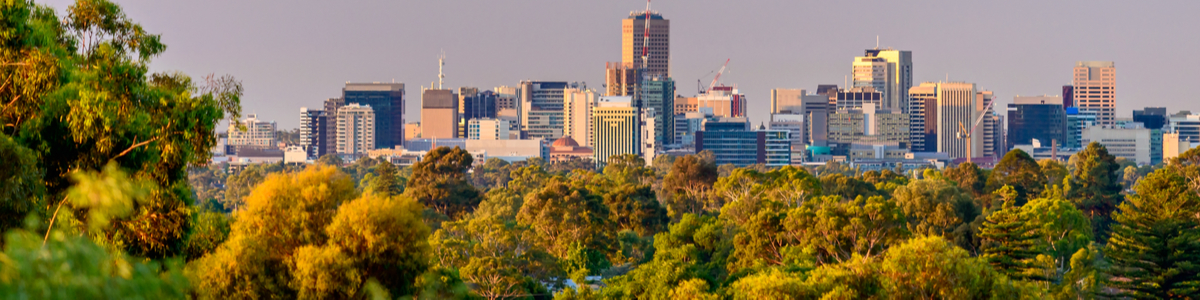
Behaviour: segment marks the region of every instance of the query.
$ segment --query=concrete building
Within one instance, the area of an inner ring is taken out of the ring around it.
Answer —
[[[416,139],[421,138],[421,122],[411,122],[405,124],[404,128],[405,132],[405,137],[408,139]]]
[[[403,145],[405,139],[403,127],[405,123],[404,115],[405,103],[405,92],[403,83],[347,83],[343,89],[343,96],[340,102],[346,105],[357,104],[370,107],[374,113],[375,122],[373,130],[377,134],[374,145],[367,148],[392,148]],[[332,111],[327,106],[326,111]]]
[[[965,158],[969,148],[972,157],[984,157],[994,155],[996,151],[997,118],[984,118],[979,127],[969,128],[972,133],[971,145],[967,145],[967,140],[957,138],[961,127],[972,127],[981,115],[994,115],[992,109],[984,110],[993,99],[993,94],[989,91],[978,91],[974,83],[956,82],[926,82],[909,90],[910,112],[910,130],[913,141],[913,152],[945,152],[952,158]]]
[[[376,149],[374,145],[378,145],[376,138],[376,117],[372,107],[365,105],[360,105],[356,103],[345,105],[338,109],[337,118],[337,130],[338,134],[337,147],[337,153],[342,154],[364,154],[368,151]]]
[[[507,110],[519,110],[519,87],[501,86],[495,88],[497,108],[498,111]]]
[[[571,136],[575,142],[581,142],[582,147],[590,147],[592,139],[591,124],[592,121],[591,116],[592,110],[598,100],[599,96],[597,92],[589,89],[582,90],[577,88],[569,88],[564,90],[563,123],[563,128],[564,136]]]
[[[775,113],[771,115],[771,121],[768,126],[770,130],[788,131],[788,139],[793,147],[802,147],[805,143],[805,115],[801,114],[793,114]]]
[[[346,104],[343,98],[329,98],[323,102],[323,106],[326,117],[325,128],[328,137],[327,138],[326,148],[324,150],[326,154],[333,154],[337,153],[337,109]]]
[[[300,144],[307,152],[308,157],[317,158],[327,154],[336,153],[336,140],[331,140],[332,133],[327,129],[332,128],[336,131],[336,124],[333,126],[328,126],[329,121],[336,121],[336,116],[331,117],[326,111],[320,110],[313,110],[306,107],[301,107],[300,112],[300,123],[299,132]],[[335,151],[327,151],[332,147]]]
[[[1163,133],[1163,151],[1162,158],[1163,162],[1169,162],[1170,160],[1179,156],[1183,153],[1193,148],[1200,147],[1200,142],[1190,142],[1179,134],[1177,133]]]
[[[857,87],[850,89],[842,89],[834,92],[834,96],[829,98],[830,104],[837,110],[862,110],[867,104],[871,104],[880,110],[891,110],[887,104],[882,101],[886,96],[872,87]]]
[[[458,98],[452,90],[444,89],[422,89],[422,104],[421,108],[422,134],[422,138],[439,139],[459,138],[458,122],[459,118]]]
[[[697,97],[685,97],[677,95],[673,102],[675,115],[681,115],[685,114],[689,112],[693,112],[698,111],[699,107]]]
[[[919,153],[928,152],[937,152],[937,128],[938,124],[937,115],[937,107],[938,87],[938,83],[924,83],[919,86],[913,87],[909,89],[909,103],[911,151]]]
[[[477,162],[484,162],[488,158],[499,158],[510,162],[523,161],[527,159],[536,157],[548,161],[550,158],[550,149],[551,141],[538,138],[539,139],[517,140],[465,140],[465,150],[472,153],[479,153]]]
[[[663,149],[663,145],[660,141],[653,138],[654,137],[663,135],[661,128],[655,121],[661,120],[658,111],[654,108],[641,108],[639,114],[640,144],[641,149],[639,150],[647,165],[652,164],[653,160],[659,151]]]
[[[777,114],[798,114],[802,113],[804,104],[804,96],[807,95],[806,90],[802,89],[772,89],[770,97],[770,111],[772,115]]]
[[[713,115],[719,117],[743,117],[746,110],[746,99],[745,95],[740,94],[737,88],[726,86],[719,86],[713,88],[708,91],[697,96],[697,108],[704,107],[708,107],[713,109]]]
[[[1200,115],[1185,111],[1183,111],[1170,116],[1168,125],[1169,129],[1169,132],[1178,134],[1180,139],[1192,143],[1196,143],[1200,142]]]
[[[551,140],[557,139],[563,135],[563,119],[564,91],[568,88],[578,88],[585,89],[587,88],[576,83],[539,81],[522,81],[518,91],[520,95],[519,112],[521,129],[530,138],[541,138]]]
[[[1080,110],[1076,107],[1066,107],[1067,128],[1065,148],[1080,149],[1087,145],[1082,142],[1082,134],[1084,129],[1089,127],[1096,126],[1097,116],[1095,111]]]
[[[1114,126],[1116,102],[1115,65],[1110,61],[1079,61],[1074,68],[1073,91],[1073,102],[1080,110],[1096,112],[1097,124],[1104,126]]]
[[[489,118],[498,118],[497,95],[494,91],[486,91],[480,92],[477,88],[467,87],[461,87],[458,93],[458,126],[459,132],[458,136],[463,137],[467,137],[467,126],[470,120],[474,119]]]
[[[906,51],[890,49],[866,49],[863,57],[876,58],[870,62],[872,68],[881,62],[877,59],[882,59],[882,63],[886,68],[881,72],[885,77],[882,83],[883,88],[879,88],[872,75],[872,81],[860,84],[856,77],[854,87],[862,87],[871,86],[883,94],[883,107],[887,109],[898,110],[902,113],[909,113],[908,92],[913,85],[912,76],[913,72],[912,65],[911,51]],[[871,73],[875,73],[874,68]]]
[[[635,66],[632,62],[621,63],[613,62],[605,62],[605,87],[604,96],[631,96],[635,106],[641,106],[640,95],[641,97],[640,85],[643,78],[639,66]]]
[[[711,108],[705,108],[698,111],[688,112],[674,117],[675,122],[674,129],[675,140],[680,147],[690,147],[694,146],[695,136],[695,132],[703,130],[702,126],[706,119],[712,118]]]
[[[506,140],[511,138],[509,130],[511,127],[508,120],[488,118],[476,118],[470,120],[467,126],[468,130],[467,139],[474,140]]]
[[[904,149],[908,149],[911,142],[909,135],[909,116],[898,111],[886,110],[881,110],[872,103],[867,103],[861,109],[841,110],[829,115],[828,127],[829,141],[840,144],[849,144],[857,142],[891,142]]]
[[[1129,126],[1121,128],[1098,126],[1094,126],[1083,129],[1081,141],[1085,146],[1092,142],[1097,142],[1106,147],[1109,153],[1117,157],[1122,157],[1134,161],[1140,165],[1145,165],[1152,164],[1152,137],[1151,130],[1137,126]]]
[[[228,145],[233,146],[248,146],[271,147],[277,147],[277,141],[275,136],[277,125],[274,121],[270,122],[259,120],[256,114],[249,114],[246,118],[238,122],[246,130],[242,130],[237,123],[230,123],[228,129]]]
[[[593,142],[592,147],[595,153],[597,167],[601,168],[606,164],[609,157],[624,154],[640,154],[641,144],[640,114],[638,109],[632,105],[632,97],[624,96],[602,97],[593,109],[592,116]]]
[[[1060,146],[1065,145],[1067,136],[1067,125],[1066,112],[1063,108],[1062,98],[1057,96],[1039,96],[1025,97],[1017,96],[1007,107],[1008,134],[1007,145],[1030,145],[1035,138],[1049,146],[1053,142]]]
[[[659,77],[651,77],[642,81],[641,85],[641,109],[653,109],[655,113],[654,125],[656,130],[652,140],[658,145],[675,144],[672,126],[674,125],[674,113],[675,83],[671,78]],[[649,140],[652,136],[644,136]]]
[[[649,21],[647,22],[647,11],[632,11],[627,18],[622,20],[622,33],[621,37],[622,63],[626,63],[640,69],[646,69],[646,75],[666,77],[670,77],[670,22],[657,12],[649,11]],[[648,64],[643,64],[642,60],[645,31],[647,23],[649,24]]]
[[[806,95],[804,98],[803,114],[806,122],[806,127],[804,135],[807,144],[812,146],[823,147],[828,146],[829,138],[829,115],[834,112],[833,106],[828,103],[828,96],[823,97],[817,96],[810,97]]]

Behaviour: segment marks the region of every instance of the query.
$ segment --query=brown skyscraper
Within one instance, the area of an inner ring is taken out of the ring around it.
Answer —
[[[647,70],[647,75],[653,76],[670,77],[669,70],[670,59],[669,54],[670,35],[669,20],[665,19],[658,13],[651,11],[649,15],[650,36],[648,46],[649,65],[645,66]],[[622,63],[631,64],[636,68],[643,68],[642,58],[645,28],[647,15],[645,11],[633,11],[628,18],[622,20]]]
[[[1096,112],[1096,124],[1110,126],[1114,124],[1115,112],[1115,67],[1112,61],[1079,61],[1074,68],[1073,93],[1072,97],[1074,103],[1079,109]]]

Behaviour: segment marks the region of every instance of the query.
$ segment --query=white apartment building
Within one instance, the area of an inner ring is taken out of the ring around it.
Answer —
[[[250,146],[273,147],[277,147],[275,134],[277,126],[275,122],[269,122],[258,120],[256,114],[249,114],[247,118],[240,121],[241,125],[244,125],[245,131],[241,130],[238,125],[233,123],[229,124],[228,137],[228,145],[237,146]]]
[[[337,152],[341,154],[364,154],[374,149],[376,135],[375,128],[375,115],[373,110],[369,105],[349,104],[341,107],[337,111]]]

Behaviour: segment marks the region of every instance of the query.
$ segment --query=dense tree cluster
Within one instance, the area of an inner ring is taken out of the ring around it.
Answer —
[[[0,299],[180,298],[663,299],[958,299],[1200,298],[1200,149],[1193,149],[1161,166],[1134,166],[1094,142],[1064,164],[1050,160],[1038,162],[1019,150],[1008,153],[993,170],[967,163],[940,170],[860,170],[835,162],[815,168],[716,165],[712,153],[657,157],[649,164],[634,154],[610,157],[602,170],[583,160],[477,161],[463,149],[437,148],[411,167],[366,157],[349,160],[327,155],[309,167],[267,163],[238,169],[224,164],[206,165],[220,120],[238,118],[241,84],[229,77],[209,77],[199,84],[182,74],[150,74],[146,64],[166,47],[106,0],[80,0],[60,16],[48,8],[20,0],[0,3],[0,187]]]

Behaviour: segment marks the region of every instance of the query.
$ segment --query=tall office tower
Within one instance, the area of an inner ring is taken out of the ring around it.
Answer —
[[[642,59],[646,20],[646,11],[635,11],[630,13],[629,17],[622,20],[622,63],[632,64],[635,68],[647,70],[646,75],[655,75],[663,77],[671,77],[669,73],[670,61],[670,37],[669,21],[656,12],[649,12],[649,48],[648,52],[649,64],[643,65]]]
[[[323,150],[325,154],[337,154],[337,110],[346,104],[343,98],[329,98],[323,102],[324,111],[326,120],[322,123],[326,126],[325,131],[327,134],[326,142]]]
[[[467,136],[466,131],[468,120],[484,118],[498,118],[497,99],[497,93],[490,91],[478,92],[477,88],[459,88],[459,128],[460,132],[459,137],[463,137]]]
[[[664,133],[655,121],[662,120],[658,118],[659,113],[657,109],[651,107],[640,109],[639,122],[639,127],[641,131],[638,136],[642,137],[639,150],[643,158],[646,165],[651,165],[653,161],[663,144],[658,140],[656,140],[652,137],[661,137]]]
[[[605,87],[604,96],[632,96],[634,100],[633,104],[637,107],[641,107],[640,94],[640,84],[644,77],[639,71],[639,67],[629,63],[606,62],[605,83]]]
[[[1107,126],[1114,125],[1116,101],[1115,67],[1112,61],[1078,61],[1074,69],[1073,94],[1074,105],[1081,110],[1096,111],[1098,125]]]
[[[347,105],[352,104],[358,104],[362,106],[370,106],[374,113],[375,129],[374,148],[386,148],[391,149],[397,146],[402,146],[405,139],[403,127],[405,123],[404,118],[404,98],[405,92],[403,83],[347,83],[343,90],[343,103]]]
[[[1143,123],[1144,127],[1148,129],[1163,129],[1169,120],[1166,107],[1146,107],[1142,110],[1134,110],[1132,119],[1136,122],[1140,122]]]
[[[510,130],[510,125],[508,121],[504,120],[488,118],[477,118],[469,120],[467,139],[474,140],[506,140],[510,139],[509,128]]]
[[[972,152],[972,156],[977,157],[992,157],[999,153],[1004,153],[1006,149],[1001,149],[1005,143],[997,141],[1003,137],[1003,128],[1002,120],[998,115],[994,113],[994,108],[990,107],[995,99],[993,91],[978,91],[976,95],[975,109],[976,113],[976,119],[972,119],[972,125],[977,118],[980,122],[973,130],[972,137],[983,139],[982,151],[978,152]],[[983,118],[979,119],[982,114]]]
[[[591,113],[599,97],[598,93],[592,90],[582,90],[575,88],[564,89],[563,128],[565,136],[571,136],[576,143],[583,147],[591,147],[592,143],[591,121]]]
[[[1023,145],[1032,145],[1032,140],[1037,139],[1041,145],[1050,145],[1055,142],[1061,147],[1066,145],[1066,137],[1067,124],[1066,111],[1062,108],[1063,97],[1044,96],[1022,97],[1014,97],[1013,103],[1007,105],[1008,135],[1007,142],[1008,146]]]
[[[884,110],[896,110],[897,114],[901,111],[883,102],[886,97],[878,90],[872,87],[857,87],[849,89],[844,89],[836,91],[833,96],[829,98],[830,103],[837,110],[860,110],[864,108],[866,104],[873,104],[877,109]]]
[[[773,113],[771,116],[771,120],[768,125],[770,130],[779,130],[788,132],[788,138],[792,147],[802,147],[805,143],[806,139],[805,134],[805,125],[804,116],[801,111],[795,114],[785,113]]]
[[[458,99],[451,90],[445,89],[424,89],[422,92],[422,107],[421,111],[422,131],[422,138],[429,139],[444,139],[459,138],[458,131]]]
[[[761,128],[751,130],[746,118],[742,117],[735,118],[721,118],[717,120],[708,120],[704,122],[703,130],[696,133],[695,140],[696,151],[712,151],[717,165],[731,164],[741,167],[757,164],[764,164],[770,167],[777,167],[791,164],[791,144],[789,140],[789,132],[781,130],[768,130]]]
[[[376,135],[377,121],[373,109],[368,105],[360,105],[356,103],[352,103],[344,106],[339,109],[337,115],[337,129],[338,133],[337,148],[337,153],[344,154],[363,154],[375,148],[378,143],[376,140]]]
[[[525,132],[528,138],[541,138],[549,140],[555,140],[563,136],[563,114],[564,90],[573,86],[579,88],[578,84],[569,84],[565,82],[531,81],[521,81],[519,87],[519,100],[521,130]]]
[[[593,147],[598,168],[603,168],[610,156],[625,154],[639,154],[641,147],[639,113],[638,108],[633,106],[632,98],[627,96],[615,96],[613,97],[601,97],[592,112],[592,135],[594,140]]]
[[[227,145],[239,146],[277,147],[275,132],[276,133],[277,124],[273,121],[269,122],[257,119],[256,114],[249,114],[246,119],[240,121],[246,130],[240,130],[238,124],[232,122],[229,124]]]
[[[911,142],[909,128],[909,115],[898,112],[900,110],[883,109],[875,103],[866,103],[863,107],[852,109],[840,109],[829,115],[828,126],[828,132],[830,141],[842,144],[850,144],[858,142],[877,143],[875,142],[892,143],[903,149],[909,149]]]
[[[685,114],[689,112],[694,112],[698,111],[698,97],[684,97],[678,94],[673,101],[674,107],[674,113],[677,115],[681,115]]]
[[[871,87],[882,94],[882,109],[898,110],[902,113],[908,113],[909,104],[907,91],[912,87],[912,66],[911,51],[905,51],[890,49],[866,49],[863,57],[856,57],[852,65],[853,69],[853,87]]]
[[[1082,133],[1085,128],[1095,126],[1097,118],[1096,112],[1080,110],[1076,107],[1068,107],[1066,110],[1067,122],[1066,141],[1064,147],[1072,149],[1080,149],[1086,145],[1082,143]]]
[[[309,158],[318,158],[326,154],[333,153],[326,151],[329,144],[334,144],[336,141],[328,139],[331,134],[326,130],[331,127],[325,123],[334,118],[329,117],[326,111],[320,110],[312,110],[305,107],[301,107],[300,112],[300,121],[299,136],[301,146],[304,146]]]
[[[654,117],[655,133],[653,141],[658,145],[675,144],[672,126],[674,125],[675,82],[670,78],[655,77],[644,80],[641,84],[641,104],[643,109],[653,109],[655,112]],[[646,136],[647,140],[651,137]]]
[[[920,85],[909,89],[910,137],[912,143],[911,152],[937,152],[937,93],[938,85],[935,83],[923,83]]]
[[[829,135],[828,119],[833,110],[826,97],[806,97],[804,99],[804,109],[803,113],[805,120],[805,136],[807,145],[824,147],[828,145]]]
[[[1189,144],[1200,143],[1200,115],[1191,113],[1187,111],[1182,111],[1170,116],[1169,123],[1170,132],[1178,134],[1181,143],[1187,143]]]
[[[1075,103],[1073,97],[1074,87],[1070,85],[1063,85],[1062,90],[1063,108],[1071,107],[1075,107]]]
[[[1006,130],[1006,116],[996,113],[992,113],[990,116],[993,121],[990,127],[990,131],[993,133],[990,139],[994,144],[991,150],[993,157],[1002,158],[1012,146],[1007,143],[1007,138],[1008,134]]]
[[[803,98],[806,94],[806,90],[802,89],[772,89],[770,103],[771,114],[793,114],[800,113],[803,109]]]
[[[974,157],[983,151],[981,135],[975,135],[969,145],[963,140],[957,138],[960,123],[965,127],[971,126],[975,120],[975,104],[977,100],[976,86],[972,83],[950,82],[952,83],[939,83],[937,90],[937,116],[938,121],[937,134],[937,151],[946,153],[953,158],[967,158],[968,146]]]

